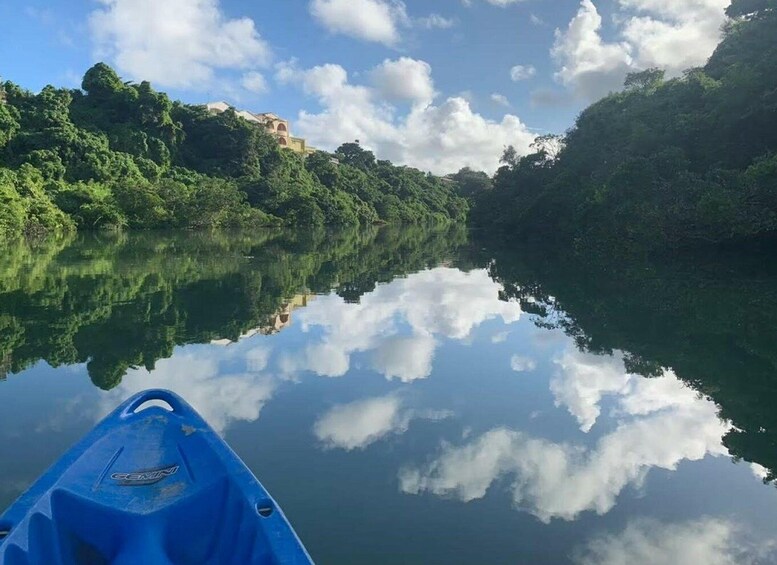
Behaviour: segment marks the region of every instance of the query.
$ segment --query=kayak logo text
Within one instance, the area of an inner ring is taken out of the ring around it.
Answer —
[[[176,474],[180,468],[177,464],[173,466],[160,468],[156,469],[126,473],[115,473],[111,475],[111,479],[117,481],[119,486],[143,486],[155,484],[166,478]]]

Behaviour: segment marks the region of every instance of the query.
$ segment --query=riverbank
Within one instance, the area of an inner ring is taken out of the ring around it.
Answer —
[[[270,225],[319,226],[352,226],[386,223],[398,224],[462,222],[469,207],[442,178],[380,160],[356,143],[345,143],[333,154],[318,151],[306,156],[281,147],[277,138],[262,125],[242,118],[233,109],[213,114],[204,106],[187,105],[170,99],[165,93],[155,91],[148,82],[126,85],[110,67],[100,62],[86,72],[81,89],[46,87],[36,95],[9,81],[0,85],[0,240],[23,234],[60,234],[80,230],[111,229],[221,229],[254,228]]]

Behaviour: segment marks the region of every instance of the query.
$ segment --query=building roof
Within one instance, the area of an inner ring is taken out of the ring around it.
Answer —
[[[211,102],[206,104],[206,108],[209,110],[213,110],[221,112],[228,110],[232,106],[223,101],[219,101],[215,102]]]

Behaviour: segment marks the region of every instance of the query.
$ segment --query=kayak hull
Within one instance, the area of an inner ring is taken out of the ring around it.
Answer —
[[[120,406],[51,468],[25,494],[0,517],[0,565],[70,564],[75,563],[149,564],[228,563],[272,564],[308,564],[313,562],[277,504],[238,457],[189,405],[170,391],[154,390],[136,395]]]

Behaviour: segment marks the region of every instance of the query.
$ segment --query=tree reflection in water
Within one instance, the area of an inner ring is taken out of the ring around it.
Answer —
[[[0,259],[0,374],[18,373],[41,359],[55,367],[87,362],[89,375],[96,386],[108,390],[118,385],[130,366],[152,369],[157,361],[171,356],[174,346],[223,340],[234,341],[251,332],[271,333],[288,323],[295,297],[334,290],[356,301],[377,283],[436,264],[451,257],[466,236],[462,226],[436,228],[371,229],[355,231],[292,233],[282,231],[230,234],[177,233],[173,234],[89,235],[34,243],[20,242],[10,246]]]

